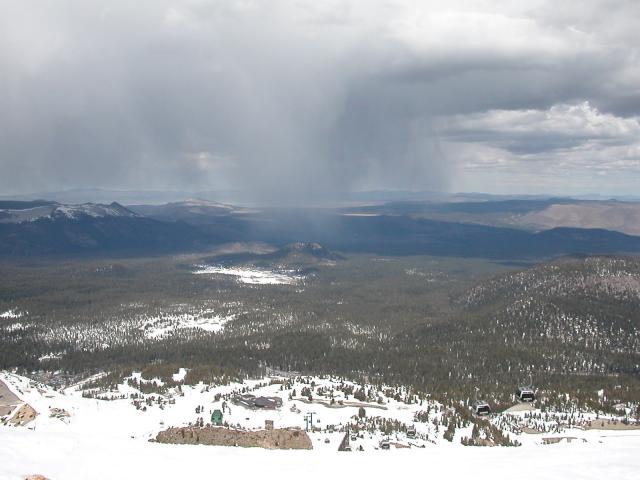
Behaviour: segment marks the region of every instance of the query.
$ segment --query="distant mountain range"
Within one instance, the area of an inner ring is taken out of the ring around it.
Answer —
[[[610,200],[578,200],[567,198],[538,198],[536,199],[497,199],[482,201],[470,201],[426,202],[409,201],[391,202],[381,205],[365,206],[344,210],[353,214],[373,214],[408,215],[417,218],[468,223],[502,227],[512,227],[537,231],[558,227],[607,229],[631,235],[640,235],[640,202],[626,202]]]
[[[565,199],[515,199],[498,201],[458,202],[392,202],[380,205],[344,208],[249,209],[228,204],[203,200],[191,200],[160,205],[138,205],[126,207],[119,204],[66,204],[44,200],[0,202],[0,255],[39,255],[60,254],[147,253],[204,250],[229,242],[253,242],[271,245],[276,250],[286,245],[321,245],[334,251],[402,255],[417,254],[478,257],[512,260],[547,258],[565,254],[630,253],[640,252],[640,237],[604,228],[578,228],[582,225],[593,227],[602,224],[615,226],[622,222],[624,230],[637,232],[639,203],[577,201]],[[561,226],[566,215],[576,223],[576,227]],[[581,217],[574,212],[587,212]]]
[[[65,205],[56,202],[40,201],[26,202],[6,201],[0,203],[0,255],[35,255],[126,252],[172,251],[200,247],[203,237],[195,228],[180,222],[173,223],[163,222],[141,216],[117,203],[107,205],[97,204]]]
[[[45,219],[70,219],[77,220],[83,217],[92,217],[96,218],[105,217],[136,217],[139,215],[115,202],[108,205],[89,203],[74,205],[67,205],[49,201],[39,200],[30,202],[0,201],[0,223],[15,223],[32,222]]]
[[[173,202],[161,205],[132,205],[128,208],[141,215],[167,221],[184,221],[194,224],[210,223],[211,219],[215,219],[222,216],[240,215],[255,212],[252,210],[223,203],[198,199],[189,199],[189,200],[178,202]]]
[[[18,195],[0,195],[0,201],[6,200],[32,201],[44,198],[64,204],[78,204],[90,202],[103,203],[117,202],[124,205],[163,205],[167,203],[178,203],[190,198],[195,198],[213,202],[232,203],[236,205],[256,205],[255,192],[234,190],[187,191],[143,190],[116,190],[93,188],[80,188],[57,191],[38,192]],[[516,200],[544,200],[557,197],[556,195],[542,194],[535,195],[493,194],[478,192],[462,192],[454,193],[431,191],[392,190],[370,190],[366,191],[343,192],[325,199],[322,203],[313,206],[318,207],[329,206],[336,208],[340,206],[355,205],[381,204],[391,202],[430,202],[434,203],[473,202],[490,202]],[[640,196],[586,194],[562,198],[574,201],[594,200],[601,201],[619,201],[640,202]],[[260,204],[261,208],[265,206],[264,202]]]

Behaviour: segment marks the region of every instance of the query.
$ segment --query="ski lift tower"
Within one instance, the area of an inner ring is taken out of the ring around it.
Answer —
[[[312,430],[313,428],[313,416],[316,415],[316,412],[309,412],[303,417],[305,421],[305,431],[309,432],[309,430],[310,425]]]

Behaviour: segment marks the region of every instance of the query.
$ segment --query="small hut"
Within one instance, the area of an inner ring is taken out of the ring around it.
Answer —
[[[211,417],[211,423],[212,425],[221,426],[223,421],[223,413],[218,409],[217,409],[212,412]]]

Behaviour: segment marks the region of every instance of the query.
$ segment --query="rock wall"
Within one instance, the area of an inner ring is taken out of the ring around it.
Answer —
[[[157,434],[156,441],[160,443],[185,444],[196,444],[226,446],[255,447],[270,449],[312,449],[312,443],[306,432],[299,429],[282,429],[251,431],[231,429],[220,427],[206,426],[208,427],[172,427]]]

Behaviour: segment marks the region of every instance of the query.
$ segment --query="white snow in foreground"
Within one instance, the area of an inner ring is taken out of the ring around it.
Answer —
[[[244,268],[229,268],[218,266],[207,266],[203,265],[198,267],[198,270],[194,271],[195,274],[218,274],[238,277],[237,282],[248,284],[274,285],[295,284],[301,281],[304,277],[291,272],[277,272],[269,270],[264,270]]]
[[[330,408],[321,404],[306,404],[297,399],[288,400],[278,385],[258,386],[264,379],[223,386],[182,386],[183,395],[174,395],[175,404],[151,405],[144,412],[136,409],[128,398],[103,401],[82,397],[82,393],[74,388],[58,391],[13,374],[0,371],[0,377],[15,393],[39,412],[38,418],[27,427],[0,426],[0,480],[22,479],[29,474],[41,474],[52,480],[65,479],[161,479],[218,478],[303,479],[308,480],[334,478],[481,478],[504,479],[525,478],[636,479],[640,465],[640,431],[624,431],[572,430],[565,433],[587,440],[542,446],[542,435],[520,435],[523,447],[464,447],[458,441],[429,444],[424,448],[338,452],[332,435],[330,445],[323,441],[333,434],[318,433],[310,434],[315,449],[309,451],[279,451],[195,445],[166,445],[147,442],[159,431],[169,426],[180,426],[196,419],[195,406],[204,405],[206,418],[212,408],[220,408],[214,397],[216,393],[228,393],[242,387],[257,388],[251,393],[282,396],[285,403],[280,411],[252,411],[233,405],[224,419],[251,428],[260,428],[266,419],[274,420],[277,426],[304,426],[304,415],[313,410],[321,426],[343,422],[357,412],[357,407]],[[389,399],[382,409],[367,408],[368,413],[409,422],[419,405],[406,405]],[[49,408],[62,408],[71,415],[64,419],[50,417]],[[138,391],[124,382],[114,394],[127,396]],[[173,378],[184,377],[185,369],[180,369]],[[432,429],[433,425],[421,423],[420,428]],[[360,442],[373,445],[366,435]]]
[[[10,480],[24,478],[25,473],[40,472],[52,480],[65,479],[157,479],[225,478],[286,479],[368,478],[383,479],[408,478],[433,478],[464,479],[477,478],[506,479],[523,478],[612,479],[621,480],[638,478],[640,440],[636,438],[605,437],[602,444],[563,445],[531,449],[435,447],[429,450],[417,451],[354,453],[291,451],[274,451],[190,445],[162,445],[98,435],[80,436],[64,432],[59,433],[0,429],[0,478]]]
[[[618,480],[637,479],[640,460],[637,454],[640,443],[639,438],[603,437],[603,443],[559,445],[532,449],[435,447],[427,450],[352,453],[295,451],[275,451],[189,445],[166,445],[149,443],[133,439],[91,434],[81,435],[65,432],[44,432],[2,428],[0,432],[0,479],[21,480],[25,475],[40,472],[52,480],[63,479],[144,479],[237,478],[325,480],[329,478],[442,478],[457,479],[484,478],[512,480],[518,478],[614,479]]]
[[[20,318],[24,315],[23,314],[12,309],[0,314],[0,318],[3,319],[16,319]]]

